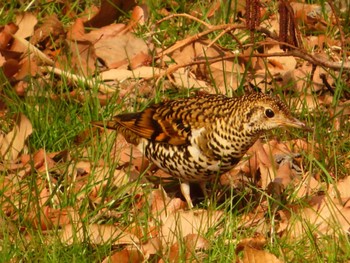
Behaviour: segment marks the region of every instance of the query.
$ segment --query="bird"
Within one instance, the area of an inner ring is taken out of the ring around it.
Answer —
[[[222,174],[232,169],[261,135],[270,130],[280,127],[292,127],[310,130],[303,122],[293,117],[285,103],[277,97],[257,92],[252,92],[238,97],[228,97],[224,95],[210,94],[165,101],[151,105],[140,112],[132,113],[125,113],[117,115],[106,121],[96,121],[92,123],[97,126],[115,130],[123,135],[128,143],[133,144],[154,164],[159,168],[179,180],[181,191],[190,209],[193,208],[190,192],[190,183],[199,183],[206,197],[206,185]]]

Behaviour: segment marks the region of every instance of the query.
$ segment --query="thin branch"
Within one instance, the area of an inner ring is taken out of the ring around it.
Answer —
[[[231,28],[231,30],[236,29],[245,29],[246,27],[245,25],[231,24],[222,24],[224,25],[213,26],[209,29],[205,31],[189,37],[180,41],[179,41],[174,45],[161,52],[160,54],[156,56],[156,60],[157,59],[173,52],[176,50],[181,48],[213,32],[217,30],[222,30],[227,28]]]
[[[279,52],[268,54],[258,54],[260,53],[254,54],[245,55],[233,54],[227,55],[223,57],[219,57],[202,60],[199,60],[172,66],[168,68],[165,72],[164,72],[153,77],[160,78],[171,74],[177,70],[181,68],[201,64],[211,64],[220,61],[226,60],[230,60],[234,58],[241,58],[258,57],[262,58],[273,57],[285,57],[289,56],[296,57],[303,59],[315,65],[333,69],[336,70],[350,70],[350,62],[334,62],[327,60],[325,60],[316,55],[309,54],[304,51],[297,49],[284,52]],[[287,44],[286,42],[282,44]]]
[[[157,24],[159,24],[167,20],[169,20],[175,17],[185,17],[195,21],[207,27],[208,28],[212,28],[213,26],[193,16],[185,13],[181,14],[173,14],[166,17],[158,21],[157,20]]]
[[[327,2],[331,8],[332,12],[334,15],[336,22],[336,24],[338,28],[340,34],[340,38],[341,46],[342,51],[345,51],[345,37],[344,33],[340,24],[339,18],[336,13],[333,3],[333,1],[327,0]],[[346,60],[347,58],[347,56],[343,56],[345,57]]]
[[[40,67],[43,72],[51,73],[50,72],[60,76],[65,76],[71,81],[75,83],[77,83],[81,82],[91,88],[97,86],[99,91],[103,93],[111,93],[116,92],[116,88],[112,88],[111,86],[104,84],[97,84],[99,81],[94,78],[88,79],[86,77],[79,75],[66,71],[56,68],[49,66]]]

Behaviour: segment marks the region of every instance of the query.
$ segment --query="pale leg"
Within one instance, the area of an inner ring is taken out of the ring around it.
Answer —
[[[180,185],[181,191],[186,200],[187,203],[189,208],[192,209],[193,207],[193,206],[190,195],[190,187],[189,183],[181,183]]]

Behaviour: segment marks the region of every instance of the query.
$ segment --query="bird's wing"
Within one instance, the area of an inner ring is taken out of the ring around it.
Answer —
[[[226,97],[222,96],[213,96],[209,95],[207,96],[190,98],[181,100],[169,101],[153,105],[141,112],[135,113],[128,113],[115,116],[111,121],[107,122],[106,127],[117,130],[123,134],[129,141],[138,142],[127,137],[137,137],[144,138],[155,141],[168,143],[174,145],[183,145],[189,143],[189,137],[193,131],[203,128],[201,134],[210,133],[216,119],[221,118],[227,115],[228,109],[223,107],[226,103]]]
[[[108,122],[106,126],[109,128],[119,130],[125,137],[129,131],[140,137],[160,142],[164,142],[175,145],[181,145],[187,143],[187,137],[189,133],[189,127],[184,131],[185,127],[182,125],[181,121],[175,122],[171,119],[166,119],[159,117],[157,119],[155,114],[157,109],[156,107],[151,107],[146,109],[142,112],[134,113],[128,113],[115,116],[112,121]]]

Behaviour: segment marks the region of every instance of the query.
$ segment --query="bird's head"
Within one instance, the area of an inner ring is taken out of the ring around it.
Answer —
[[[255,93],[241,97],[247,102],[244,111],[244,116],[242,124],[244,126],[241,128],[249,133],[254,134],[259,133],[276,128],[281,127],[292,127],[310,130],[305,124],[292,116],[286,104],[276,97],[273,97],[259,93]]]

